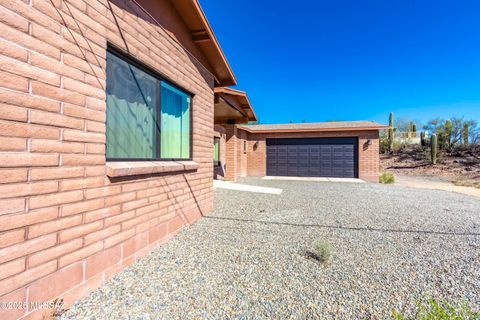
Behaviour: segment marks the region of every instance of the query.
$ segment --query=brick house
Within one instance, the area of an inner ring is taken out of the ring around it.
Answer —
[[[96,288],[137,259],[213,208],[212,162],[215,88],[236,85],[236,79],[197,0],[33,0],[29,1],[5,0],[0,5],[0,302],[28,303],[28,308],[0,309],[0,319],[41,319],[53,310],[36,308],[33,304],[63,298],[67,306]]]
[[[219,137],[221,162],[215,167],[215,178],[236,181],[237,177],[254,176],[282,176],[327,177],[358,178],[377,183],[379,175],[379,131],[387,127],[370,121],[333,122],[290,124],[258,125],[246,125],[247,120],[233,117],[225,121],[215,121],[215,134]]]

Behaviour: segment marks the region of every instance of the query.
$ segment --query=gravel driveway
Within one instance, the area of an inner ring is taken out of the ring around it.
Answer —
[[[282,195],[251,193],[216,189],[216,211],[188,228],[167,243],[133,265],[106,285],[79,302],[61,318],[68,319],[336,319],[389,319],[393,309],[411,312],[417,299],[428,296],[455,301],[465,300],[478,310],[480,304],[480,198],[437,190],[423,190],[373,184],[326,183],[293,181],[277,181],[248,178],[239,182],[283,189]],[[322,264],[307,257],[305,253],[317,239],[328,241],[334,249],[330,263]]]

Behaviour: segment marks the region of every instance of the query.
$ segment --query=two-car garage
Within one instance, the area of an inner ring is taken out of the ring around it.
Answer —
[[[246,139],[239,137],[237,141],[229,139],[227,134],[227,145],[231,141],[232,145],[231,151],[242,152],[236,163],[227,163],[227,169],[247,168],[246,175],[253,176],[319,177],[338,178],[358,178],[370,181],[378,181],[379,171],[379,131],[388,127],[371,121],[331,121],[333,122],[290,124],[259,124],[238,126],[238,130],[247,131]]]
[[[358,137],[340,137],[338,138],[292,138],[266,139],[266,172],[268,176],[289,176],[312,177],[333,177],[354,178],[358,177]]]

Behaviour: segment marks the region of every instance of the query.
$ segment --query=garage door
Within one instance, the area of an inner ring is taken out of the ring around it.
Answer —
[[[296,138],[294,139],[267,139],[267,176],[274,176],[330,177],[339,177],[354,178],[358,177],[358,138]]]

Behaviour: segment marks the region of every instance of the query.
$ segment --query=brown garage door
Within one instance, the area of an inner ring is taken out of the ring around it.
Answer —
[[[296,138],[294,139],[267,139],[267,176],[291,176],[314,177],[337,177],[354,178],[358,177],[358,138]]]

